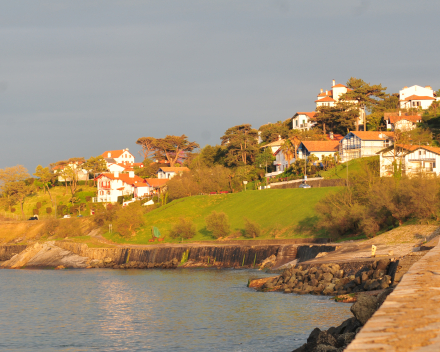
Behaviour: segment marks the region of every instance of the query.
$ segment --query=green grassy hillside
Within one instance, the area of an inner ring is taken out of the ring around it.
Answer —
[[[334,168],[328,169],[330,170],[320,172],[320,176],[321,176],[327,179],[332,179],[347,178],[347,163],[343,163],[338,165]],[[348,170],[349,174],[351,173],[360,171],[361,167],[362,167],[362,163],[374,163],[379,161],[379,156],[369,157],[365,158],[355,159],[348,162]]]
[[[237,238],[243,239],[240,232],[244,227],[244,216],[260,225],[262,229],[262,238],[268,239],[273,238],[286,238],[303,237],[320,234],[310,232],[310,227],[317,221],[314,208],[316,203],[336,188],[313,188],[311,189],[292,189],[253,191],[242,192],[233,194],[204,196],[196,196],[180,199],[172,202],[145,215],[147,224],[138,232],[136,236],[127,241],[116,234],[105,234],[106,237],[116,242],[147,243],[151,236],[151,227],[156,226],[166,238],[166,242],[177,242],[181,240],[172,240],[168,235],[172,226],[181,216],[193,220],[197,227],[197,235],[190,241],[205,240],[215,240],[206,229],[205,217],[213,211],[225,212],[229,218],[231,226],[231,232],[236,233]],[[278,229],[277,234],[272,233],[274,228]]]

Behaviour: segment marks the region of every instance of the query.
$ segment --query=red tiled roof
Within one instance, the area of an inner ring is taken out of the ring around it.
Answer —
[[[331,88],[338,87],[342,87],[346,88],[346,86],[342,84],[337,84],[335,85]]]
[[[339,142],[337,141],[303,141],[302,143],[306,148],[309,152],[335,152],[339,150]]]
[[[111,179],[112,180],[121,180],[126,183],[132,185],[139,182],[140,183],[146,182],[143,179],[138,176],[134,175],[134,177],[129,177],[131,176],[127,173],[119,173],[119,176],[117,177],[114,176],[114,173],[103,173],[98,176],[98,178],[104,176]]]
[[[390,132],[372,131],[350,131],[358,137],[363,140],[383,140],[388,139],[384,137],[394,137],[394,132]],[[382,138],[378,136],[383,135]]]
[[[316,112],[298,112],[294,115],[305,115],[309,117],[310,119],[314,119],[314,118],[316,114]]]
[[[112,154],[109,156],[112,158],[117,158],[121,156],[124,152],[126,152],[132,155],[128,150],[122,149],[124,150],[118,150],[106,151],[101,155],[105,158],[108,158],[108,153]]]
[[[324,92],[323,92],[318,95],[318,97],[323,96],[332,96],[333,94],[333,90],[328,91]]]
[[[160,167],[160,171],[161,170],[165,172],[177,172],[186,171],[190,171],[189,168],[185,167]]]
[[[404,99],[404,101],[421,100],[436,100],[435,98],[427,96],[422,96],[412,95]]]
[[[331,139],[329,134],[327,134],[327,136],[328,140],[333,141],[338,141],[343,139],[344,137],[344,136],[340,134],[335,134],[334,132],[333,137],[333,139]]]
[[[146,183],[152,187],[161,187],[165,185],[169,180],[167,179],[159,179],[151,178],[149,179],[145,179]]]
[[[422,120],[421,116],[418,115],[404,116],[393,115],[388,117],[389,121],[394,124],[395,123],[402,120],[407,120],[416,123],[421,121]]]
[[[138,182],[133,185],[136,187],[148,187],[150,186],[146,183],[140,183]]]
[[[400,148],[408,150],[410,152],[416,151],[416,150],[420,149],[424,149],[440,155],[440,147],[425,146],[417,145],[412,145],[396,144],[396,146],[400,147]]]
[[[334,102],[336,101],[332,98],[328,97],[325,98],[316,100],[315,102]]]

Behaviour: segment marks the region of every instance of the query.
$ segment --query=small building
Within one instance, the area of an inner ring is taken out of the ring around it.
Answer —
[[[117,150],[105,151],[102,155],[107,164],[107,168],[109,168],[109,164],[118,164],[129,165],[133,165],[135,160],[135,157],[130,153],[128,148],[125,149],[119,150]]]
[[[140,188],[139,184],[146,183],[143,179],[135,175],[133,171],[131,171],[128,173],[120,173],[116,171],[112,173],[102,173],[96,178],[97,182],[97,193],[96,202],[108,202],[113,203],[117,202],[119,196],[124,196],[132,194],[134,195],[135,191],[135,184],[137,184]]]
[[[189,168],[185,167],[160,167],[157,174],[159,179],[170,179],[177,175],[178,173],[179,175],[182,174],[183,172],[187,172],[190,171]]]
[[[82,165],[86,162],[83,160],[78,160],[76,161],[72,161],[68,163],[56,165],[52,167],[52,172],[53,170],[54,174],[58,174],[57,178],[59,182],[71,181],[71,177],[65,177],[64,174],[64,170],[67,168],[71,168],[69,169],[74,170],[76,177],[77,181],[85,181],[89,180],[89,176],[88,171],[82,168]]]
[[[339,142],[339,151],[340,161],[345,162],[357,158],[374,156],[381,150],[392,145],[394,140],[394,132],[368,131],[351,131]]]
[[[292,118],[292,129],[309,130],[316,124],[315,118],[316,112],[297,112]]]
[[[434,101],[438,100],[440,97],[436,97],[434,90],[429,86],[422,87],[422,86],[415,85],[410,87],[405,86],[399,93],[400,108],[405,109],[411,108],[415,108],[428,109],[432,103]]]
[[[334,156],[338,153],[339,149],[339,141],[335,140],[336,141],[305,141],[301,142],[299,146],[297,151],[298,155],[298,158],[303,159],[310,157],[311,154],[315,155],[319,160],[323,160],[326,156]]]
[[[383,149],[376,154],[380,154],[380,177],[388,177],[393,176],[395,171],[401,169],[402,174],[409,176],[422,175],[440,175],[440,148],[428,146],[408,145],[398,144]]]
[[[384,119],[386,123],[386,129],[392,131],[399,130],[403,132],[405,131],[409,131],[416,128],[418,123],[422,122],[422,117],[419,115],[402,115],[400,111],[399,114],[393,114],[393,115],[385,113]]]

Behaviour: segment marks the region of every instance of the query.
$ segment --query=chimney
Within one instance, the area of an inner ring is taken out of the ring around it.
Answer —
[[[328,95],[328,91],[326,89],[326,95]]]
[[[321,87],[320,92],[321,93],[323,93],[323,89]]]
[[[106,157],[111,158],[111,153],[109,151],[107,155],[109,155]]]
[[[129,148],[124,149],[127,151],[129,151]]]
[[[334,138],[333,132],[329,132],[329,137],[332,141]]]
[[[135,174],[134,176],[134,171],[129,171],[129,178],[134,178]]]
[[[115,178],[119,178],[119,172],[118,171],[114,171],[114,176]]]
[[[399,116],[401,116],[401,111],[399,109]]]
[[[431,89],[432,89],[431,86],[427,86],[424,88]]]
[[[405,86],[404,89],[407,89],[409,87]]]
[[[332,81],[332,86],[335,86],[335,80]]]

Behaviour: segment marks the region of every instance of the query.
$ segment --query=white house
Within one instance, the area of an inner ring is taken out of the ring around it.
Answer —
[[[297,112],[292,118],[292,129],[309,130],[316,124],[315,118],[316,112]]]
[[[405,131],[409,131],[416,128],[418,123],[422,122],[421,116],[417,115],[402,115],[400,111],[398,115],[393,115],[385,113],[384,119],[386,123],[386,129],[392,131],[396,130]]]
[[[385,148],[377,153],[380,155],[380,177],[386,177],[393,176],[395,170],[401,168],[403,174],[410,176],[425,174],[423,175],[440,175],[440,148],[428,146],[406,145],[398,144],[394,147]]]
[[[185,167],[160,167],[157,173],[159,179],[170,179],[174,177],[175,175],[190,171],[189,168]]]
[[[298,158],[304,159],[312,154],[316,156],[319,160],[323,160],[327,156],[334,156],[339,150],[339,141],[302,141],[298,147]]]
[[[339,141],[339,151],[340,161],[345,162],[354,159],[364,157],[375,156],[377,152],[393,144],[394,132],[368,131],[351,131],[343,139]]]
[[[405,86],[403,89],[399,91],[400,108],[416,108],[427,109],[431,105],[433,101],[438,100],[440,97],[437,98],[433,89],[429,86],[422,87],[422,86],[415,85],[410,87]]]
[[[352,89],[349,88],[342,84],[335,84],[335,80],[333,80],[332,83],[332,89],[328,91],[327,89],[324,93],[323,89],[322,88],[320,94],[316,97],[319,99],[315,100],[316,106],[316,107],[325,106],[334,106],[339,100],[340,96],[352,90]]]
[[[109,164],[133,165],[135,160],[135,157],[130,153],[128,148],[121,150],[117,150],[105,151],[102,155],[102,156],[105,160],[107,164],[107,168],[109,168]],[[112,159],[114,160],[109,160]]]
[[[96,178],[97,182],[97,202],[110,202],[112,203],[117,202],[119,196],[123,196],[133,194],[135,193],[135,184],[141,184],[146,182],[143,179],[135,175],[133,171],[131,171],[128,173],[121,173],[117,172],[111,173],[102,173]]]

